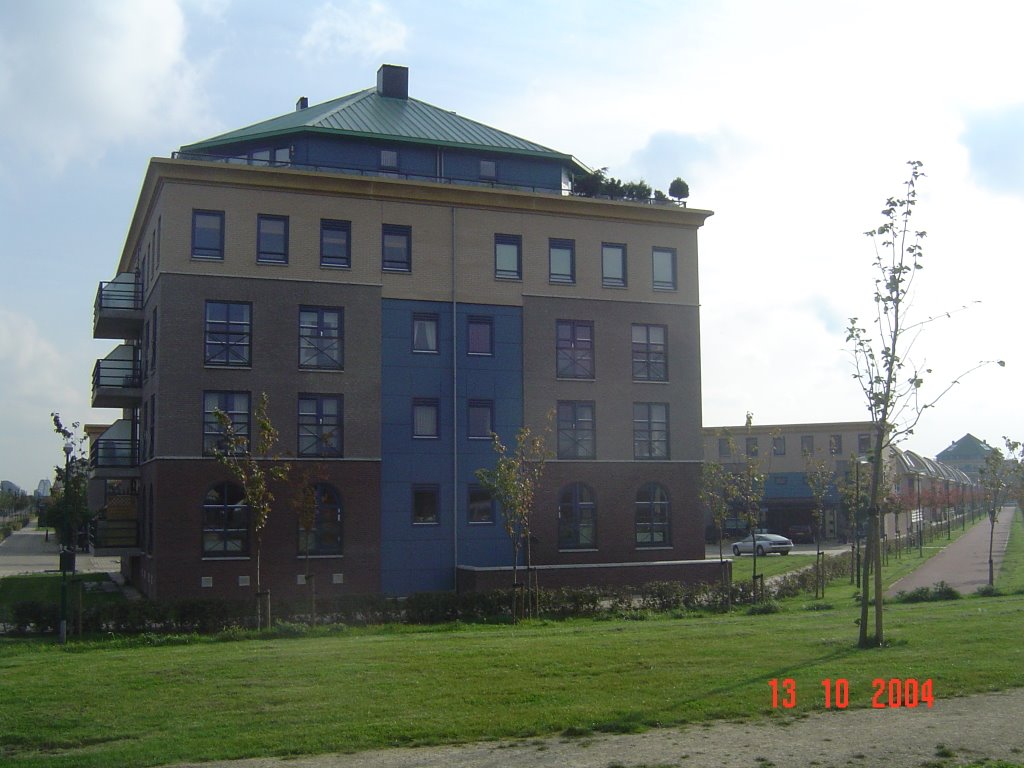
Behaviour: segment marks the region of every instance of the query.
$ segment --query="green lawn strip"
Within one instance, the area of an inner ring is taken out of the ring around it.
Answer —
[[[1024,592],[1024,522],[1022,522],[1022,513],[1019,509],[1015,511],[1009,539],[1001,567],[996,579],[996,587],[1004,593]]]
[[[110,649],[100,644],[64,650],[37,642],[33,652],[9,653],[0,645],[0,700],[19,702],[0,711],[0,759],[13,766],[139,766],[173,762],[370,749],[405,744],[432,744],[587,731],[629,731],[662,724],[818,711],[822,708],[821,679],[848,679],[851,707],[869,706],[874,678],[934,679],[936,698],[1024,685],[1024,650],[1017,641],[1024,612],[1024,595],[978,600],[891,606],[886,611],[889,648],[856,651],[855,605],[819,612],[795,611],[752,617],[743,615],[642,621],[581,621],[420,631],[359,630],[333,637]],[[797,708],[772,713],[768,680],[790,677],[798,684]]]
[[[787,556],[777,555],[761,556],[757,558],[757,569],[759,574],[764,574],[766,579],[789,572],[812,567],[814,563],[814,557],[800,554],[795,555],[791,554]],[[749,555],[735,556],[727,554],[733,561],[733,579],[737,581],[748,581],[752,578],[753,568],[753,557]]]

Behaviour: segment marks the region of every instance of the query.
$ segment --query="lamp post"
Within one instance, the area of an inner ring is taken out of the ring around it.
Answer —
[[[74,448],[70,442],[66,442],[63,449],[66,457],[63,488],[62,511],[62,532],[60,548],[59,563],[61,575],[60,612],[59,629],[58,633],[60,644],[65,644],[67,637],[67,563],[66,550],[69,538],[69,509],[71,488],[70,478],[71,456]]]

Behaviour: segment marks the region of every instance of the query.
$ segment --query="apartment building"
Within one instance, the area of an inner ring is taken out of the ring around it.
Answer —
[[[713,578],[705,568],[697,486],[702,458],[697,235],[710,210],[585,198],[570,195],[572,175],[588,170],[574,158],[409,97],[407,68],[384,65],[374,87],[314,107],[301,98],[293,112],[151,159],[115,275],[97,293],[93,335],[120,342],[93,372],[93,405],[121,409],[122,417],[92,441],[90,503],[99,514],[98,549],[122,556],[124,574],[150,597],[244,597],[255,588],[255,533],[241,490],[213,454],[224,439],[215,411],[226,412],[238,432],[255,438],[254,407],[263,393],[291,469],[261,538],[262,580],[278,595],[300,597],[310,574],[320,595],[381,592],[393,595],[510,583],[512,548],[495,504],[475,479],[475,469],[493,466],[492,431],[511,443],[522,424],[542,431],[551,416],[551,453],[533,517],[532,551],[542,585]],[[304,504],[316,506],[311,524],[298,514]]]

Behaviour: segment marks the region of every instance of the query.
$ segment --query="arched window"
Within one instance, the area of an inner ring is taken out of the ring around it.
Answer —
[[[558,511],[558,545],[560,549],[596,549],[596,504],[594,494],[590,487],[581,483],[575,483],[564,487],[560,493]]]
[[[311,520],[306,514],[299,518],[299,555],[342,555],[343,538],[342,533],[342,503],[338,491],[331,485],[321,483],[310,486],[309,502],[313,505]]]
[[[244,494],[241,487],[231,482],[222,482],[209,487],[203,502],[202,527],[203,557],[243,557],[249,555],[249,509],[243,500]]]
[[[635,506],[635,542],[638,547],[648,547],[667,546],[671,544],[670,517],[670,500],[666,490],[660,483],[650,482],[641,487],[637,492]]]

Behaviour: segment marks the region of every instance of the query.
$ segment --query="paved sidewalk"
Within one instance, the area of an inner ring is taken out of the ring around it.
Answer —
[[[51,531],[48,540],[45,531],[38,528],[34,519],[24,528],[15,532],[7,539],[0,543],[0,577],[33,573],[59,572],[59,547],[55,533]],[[89,553],[79,552],[76,558],[76,573],[117,573],[120,569],[120,559],[109,557],[94,557]]]
[[[980,587],[988,584],[988,563],[990,526],[987,518],[983,518],[957,540],[926,561],[912,573],[889,586],[885,593],[885,597],[894,597],[899,591],[909,592],[922,587],[930,587],[942,580],[965,595],[973,593]],[[997,578],[1009,537],[1012,522],[1017,512],[1015,507],[1007,506],[1000,511],[994,532],[993,551],[994,570]],[[932,541],[933,546],[945,546],[945,540],[940,537]],[[904,557],[916,557],[916,553],[910,553]]]

